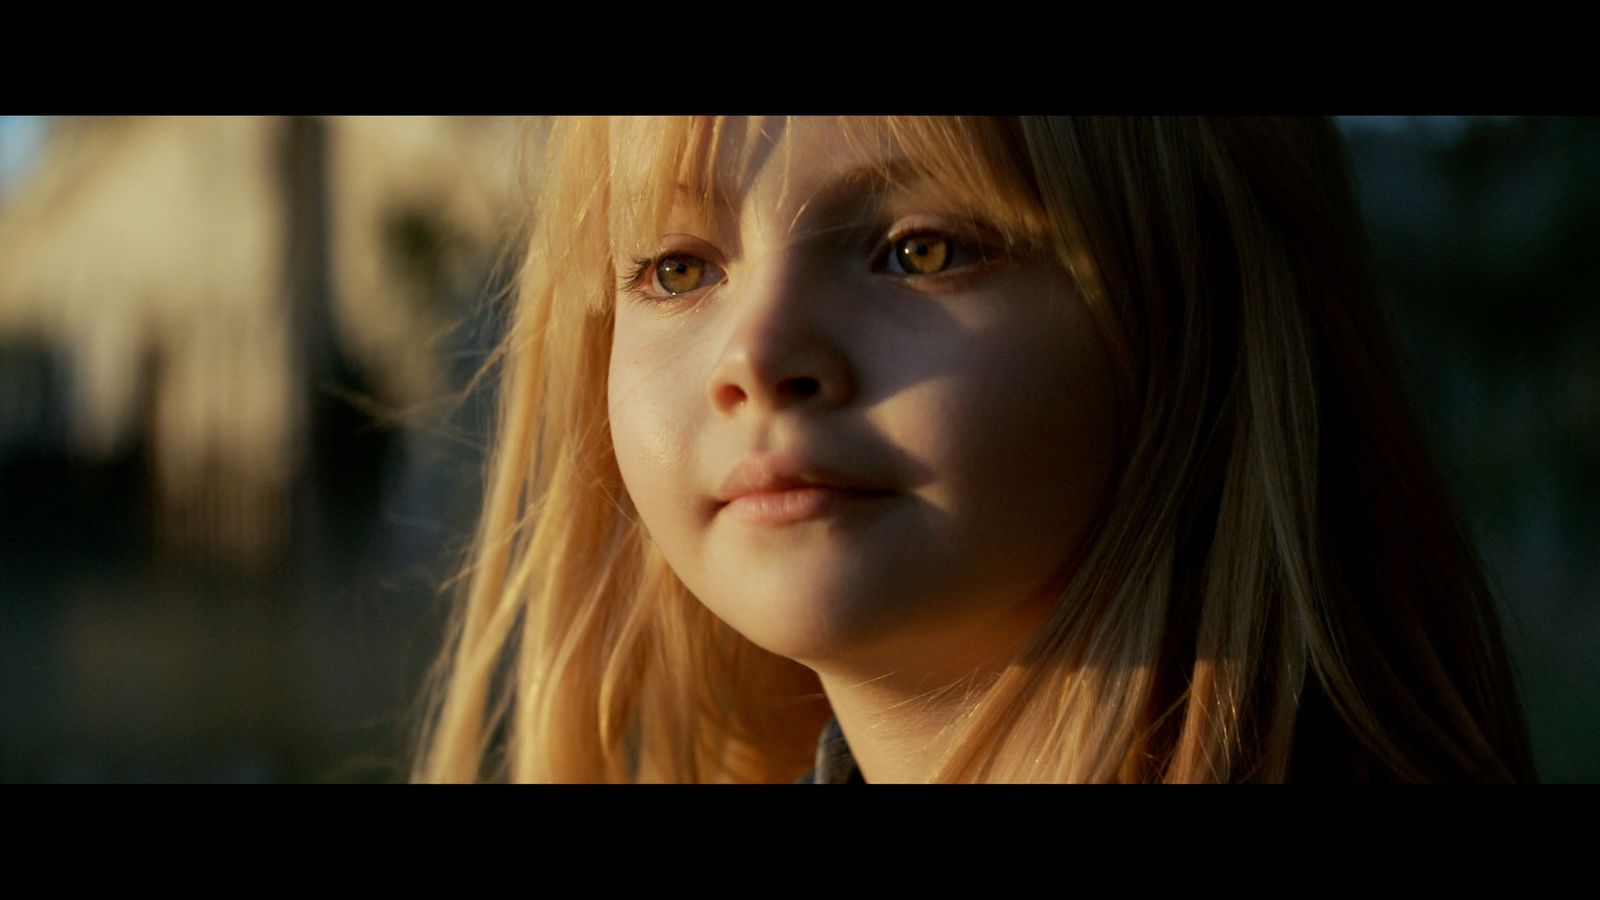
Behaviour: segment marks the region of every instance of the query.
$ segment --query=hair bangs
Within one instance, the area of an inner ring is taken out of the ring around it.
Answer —
[[[1009,251],[1021,253],[1039,252],[1050,245],[1050,229],[1022,133],[1012,120],[983,117],[894,117],[861,123],[882,130],[899,157],[908,161],[915,176],[939,185],[952,202],[1001,238]]]
[[[787,170],[785,134],[792,119],[785,117],[693,117],[660,119],[618,119],[610,125],[608,137],[611,148],[609,226],[614,253],[633,255],[653,252],[653,236],[662,233],[675,207],[682,203],[704,211],[733,207],[762,167],[770,162]],[[1000,239],[1008,253],[1036,252],[1048,246],[1050,232],[1021,131],[1008,121],[967,117],[849,118],[839,119],[842,148],[875,162],[865,174],[888,188],[910,188],[915,180],[938,185],[947,203]]]
[[[607,216],[613,252],[629,256],[655,251],[653,236],[662,233],[673,210],[682,203],[701,209],[714,209],[730,203],[730,185],[717,174],[725,168],[747,174],[751,145],[764,132],[755,122],[738,122],[725,117],[663,117],[659,118],[620,118],[612,120],[608,131],[611,165],[608,174],[611,203]]]

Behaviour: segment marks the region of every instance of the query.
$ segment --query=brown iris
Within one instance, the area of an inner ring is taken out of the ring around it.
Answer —
[[[945,269],[949,264],[951,252],[950,242],[941,236],[930,234],[910,235],[896,243],[894,250],[899,259],[900,266],[906,273],[927,275],[936,273]]]
[[[704,275],[705,262],[687,255],[663,258],[656,267],[656,277],[659,287],[667,293],[678,294],[689,292],[699,287]]]

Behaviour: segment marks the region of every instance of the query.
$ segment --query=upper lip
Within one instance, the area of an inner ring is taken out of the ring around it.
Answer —
[[[887,488],[864,479],[825,468],[794,454],[771,454],[749,457],[741,461],[731,470],[714,496],[721,502],[726,503],[747,495],[780,491],[809,486],[817,486],[867,492],[886,492]]]

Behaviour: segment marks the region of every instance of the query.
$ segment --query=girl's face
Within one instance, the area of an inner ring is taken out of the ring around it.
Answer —
[[[838,122],[800,120],[728,131],[728,142],[760,133],[751,163],[718,171],[727,203],[707,210],[683,190],[663,229],[639,239],[613,239],[619,279],[609,377],[610,426],[620,473],[648,534],[685,585],[715,614],[759,646],[822,671],[956,671],[1005,663],[1048,617],[1112,471],[1112,374],[1102,342],[1068,276],[1045,256],[1005,257],[999,240],[939,186],[894,162],[893,144],[844,140]],[[613,186],[613,202],[628,202],[627,172]]]

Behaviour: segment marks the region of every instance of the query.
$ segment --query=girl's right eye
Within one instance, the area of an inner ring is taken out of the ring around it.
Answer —
[[[648,301],[659,301],[696,291],[719,283],[724,277],[720,269],[703,258],[689,254],[678,253],[636,260],[635,268],[623,286],[626,291]]]
[[[689,292],[700,287],[705,275],[706,263],[698,258],[686,256],[665,257],[655,266],[653,286],[666,293],[675,295]]]

